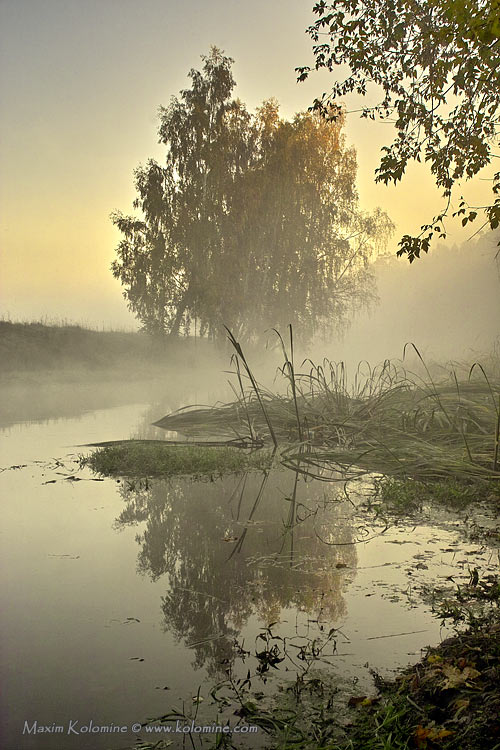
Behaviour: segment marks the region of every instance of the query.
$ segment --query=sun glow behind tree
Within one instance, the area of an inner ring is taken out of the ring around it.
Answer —
[[[252,116],[240,100],[231,98],[234,82],[231,70],[232,60],[213,47],[209,56],[203,57],[203,71],[190,71],[192,85],[160,110],[160,141],[167,149],[163,166],[152,160],[135,171],[139,218],[115,213],[112,219],[123,235],[111,270],[122,283],[129,306],[149,333],[174,334],[195,332],[217,339],[224,337],[226,325],[242,340],[258,339],[268,327],[284,328],[290,322],[303,338],[345,325],[350,313],[375,297],[368,262],[393,229],[389,218],[379,210],[368,216],[359,210],[355,185],[356,157],[354,149],[345,147],[341,119],[330,123],[313,114],[299,114],[290,122],[280,119],[278,102],[268,99]]]

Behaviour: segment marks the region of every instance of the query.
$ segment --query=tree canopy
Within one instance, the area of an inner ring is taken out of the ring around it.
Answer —
[[[376,173],[376,182],[401,181],[410,160],[428,162],[437,186],[443,189],[444,207],[432,220],[422,226],[420,236],[404,235],[399,244],[398,255],[407,254],[410,262],[428,250],[433,236],[446,237],[445,218],[449,215],[454,185],[475,175],[496,156],[491,150],[498,142],[500,86],[500,0],[339,0],[332,4],[319,0],[312,10],[318,17],[308,31],[314,43],[315,68],[333,69],[346,64],[350,70],[347,77],[334,83],[332,91],[315,100],[312,108],[333,119],[342,112],[335,100],[354,92],[365,96],[369,83],[376,83],[382,88],[383,97],[377,105],[362,109],[362,117],[393,121],[396,131],[393,142],[383,148],[383,155]],[[500,223],[500,172],[495,172],[492,181],[493,198],[491,204],[484,206],[469,206],[462,198],[453,215],[461,216],[463,226],[482,215],[484,225],[496,230]],[[312,69],[307,66],[297,68],[300,80],[306,79]]]
[[[128,217],[118,212],[111,217],[123,235],[111,270],[124,286],[128,303],[147,331],[173,334],[194,332],[220,339],[228,326],[240,339],[254,339],[271,327],[283,328],[292,322],[299,336],[307,337],[320,330],[344,324],[352,310],[367,302],[373,294],[367,264],[375,248],[385,241],[392,225],[380,210],[369,216],[359,210],[355,186],[356,160],[354,149],[346,147],[342,131],[343,121],[327,122],[312,113],[297,114],[291,122],[280,119],[277,101],[269,99],[252,115],[240,100],[233,98],[232,60],[215,48],[203,59],[203,69],[190,71],[191,86],[160,110],[159,140],[167,147],[164,165],[152,160],[135,171],[136,198],[134,205],[141,215]]]

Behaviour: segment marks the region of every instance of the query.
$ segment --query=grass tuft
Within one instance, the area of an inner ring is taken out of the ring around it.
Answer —
[[[468,379],[459,381],[454,371],[436,383],[428,372],[425,380],[388,361],[361,376],[361,366],[350,385],[344,366],[325,361],[320,365],[310,364],[309,372],[297,373],[285,351],[285,365],[282,371],[288,383],[288,392],[283,395],[271,392],[257,385],[253,377],[247,393],[234,402],[210,408],[187,407],[156,421],[157,426],[193,437],[212,435],[222,436],[249,435],[270,439],[286,449],[282,453],[288,466],[319,477],[340,471],[356,474],[374,472],[400,478],[413,478],[423,482],[435,482],[452,477],[459,481],[500,481],[498,458],[499,405],[500,383],[478,375],[482,370],[475,368]]]
[[[264,470],[271,466],[273,456],[267,451],[248,452],[240,449],[225,447],[211,447],[183,445],[162,445],[157,442],[148,445],[142,441],[138,442],[129,441],[123,444],[112,445],[97,449],[81,461],[83,465],[90,467],[94,472],[106,476],[126,476],[130,477],[190,475],[194,477],[210,477],[256,469]]]
[[[452,509],[466,508],[470,504],[484,501],[495,502],[500,506],[500,487],[498,482],[467,483],[458,481],[452,478],[433,482],[422,482],[411,479],[399,479],[392,477],[384,477],[375,481],[376,495],[386,507],[397,511],[406,512],[420,509],[423,505],[431,503]]]

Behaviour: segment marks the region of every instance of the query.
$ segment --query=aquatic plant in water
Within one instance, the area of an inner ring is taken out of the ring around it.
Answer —
[[[193,437],[212,435],[249,437],[261,436],[279,446],[284,464],[316,477],[327,478],[340,471],[351,476],[372,472],[404,478],[409,477],[424,481],[434,481],[451,477],[461,481],[500,481],[499,446],[500,416],[500,381],[490,379],[481,365],[473,364],[467,377],[459,379],[454,369],[446,377],[435,380],[415,347],[426,374],[422,377],[405,369],[402,363],[387,361],[377,367],[359,365],[351,384],[344,364],[324,360],[319,366],[306,359],[307,371],[298,372],[293,362],[293,338],[290,330],[290,357],[281,339],[285,360],[281,373],[289,387],[285,394],[274,393],[258,384],[239,345],[230,333],[230,339],[236,351],[236,373],[240,387],[235,402],[211,407],[185,407],[157,421],[155,425]],[[242,386],[245,372],[251,385],[246,389]]]

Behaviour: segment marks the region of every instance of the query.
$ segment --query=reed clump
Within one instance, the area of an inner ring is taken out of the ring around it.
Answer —
[[[401,362],[386,361],[378,367],[360,364],[353,378],[349,379],[345,366],[325,360],[318,366],[307,359],[298,373],[283,346],[286,360],[281,372],[288,386],[285,394],[274,393],[258,385],[252,375],[250,388],[243,388],[240,367],[236,372],[241,387],[234,402],[213,407],[190,407],[182,409],[159,420],[155,425],[193,437],[211,435],[271,439],[280,446],[282,461],[316,477],[338,472],[354,475],[369,472],[428,481],[438,480],[452,476],[462,481],[500,480],[499,436],[500,418],[500,379],[491,380],[481,365],[474,364],[466,377],[459,380],[454,370],[438,380],[433,379],[416,349],[424,370],[423,376],[407,371]],[[250,373],[245,359],[243,369]]]

